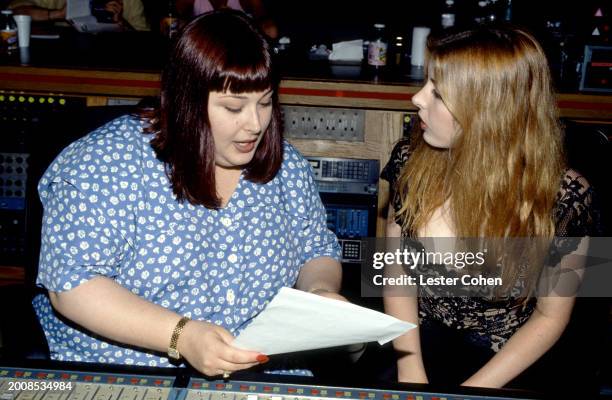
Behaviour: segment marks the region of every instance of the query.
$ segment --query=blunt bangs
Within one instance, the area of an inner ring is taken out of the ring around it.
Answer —
[[[220,66],[211,80],[209,90],[225,92],[229,91],[236,93],[260,92],[272,88],[276,88],[278,80],[274,76],[272,68],[272,63],[267,50],[258,53],[238,50],[233,51],[237,57],[228,57],[220,62]]]
[[[207,47],[207,63],[209,68],[204,69],[203,79],[209,91],[241,93],[258,92],[277,87],[278,80],[274,71],[268,42],[257,35],[244,24],[237,19],[227,19],[223,22],[219,19],[218,23],[209,24],[203,27],[206,31],[207,43],[203,44]]]

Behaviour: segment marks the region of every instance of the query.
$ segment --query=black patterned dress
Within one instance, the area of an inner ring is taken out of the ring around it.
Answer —
[[[456,338],[459,334],[461,344],[465,343],[490,355],[499,351],[508,340],[527,320],[535,309],[536,299],[532,298],[526,302],[520,299],[496,301],[481,297],[453,297],[419,296],[419,315],[421,331],[433,327],[452,330]],[[562,238],[590,236],[600,236],[601,229],[598,208],[594,206],[594,193],[585,178],[568,172],[564,174],[554,211],[557,243],[563,245]],[[381,174],[381,178],[387,180],[391,186],[392,205],[396,212],[400,209],[401,201],[395,189],[399,175],[410,155],[411,150],[408,139],[404,139],[394,146],[390,159]],[[559,249],[560,255],[570,253],[571,249]]]

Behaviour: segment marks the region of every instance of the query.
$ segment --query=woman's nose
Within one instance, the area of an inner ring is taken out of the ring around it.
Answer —
[[[247,129],[251,132],[255,133],[259,133],[260,132],[262,127],[261,120],[261,116],[258,109],[256,108],[251,112],[249,113],[248,120],[246,124]]]
[[[424,105],[423,92],[424,89],[423,88],[420,90],[415,94],[413,96],[411,100],[412,102],[417,108],[422,109]]]

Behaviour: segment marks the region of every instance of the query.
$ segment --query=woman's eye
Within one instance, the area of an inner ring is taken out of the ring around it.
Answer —
[[[261,102],[260,105],[264,107],[268,107],[272,105],[272,101],[268,101],[266,102]]]
[[[233,113],[237,113],[241,112],[241,108],[234,108],[226,106],[225,109],[230,112]]]
[[[441,95],[440,94],[437,90],[433,89],[432,92],[433,96],[438,99],[442,99]]]

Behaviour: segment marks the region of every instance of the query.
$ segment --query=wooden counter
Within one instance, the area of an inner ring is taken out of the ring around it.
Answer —
[[[105,105],[109,98],[139,98],[158,95],[160,75],[155,72],[126,72],[89,69],[55,68],[45,68],[21,66],[0,65],[0,90],[20,92],[50,93],[70,95],[87,96],[89,105]],[[410,99],[419,89],[418,84],[371,83],[360,81],[351,82],[338,80],[296,79],[289,76],[281,81],[280,96],[281,103],[306,105],[344,107],[400,111],[416,111]],[[590,94],[574,94],[560,93],[558,97],[561,117],[612,120],[612,95]]]

